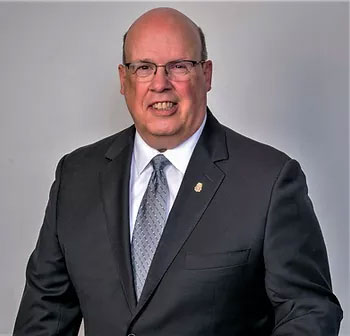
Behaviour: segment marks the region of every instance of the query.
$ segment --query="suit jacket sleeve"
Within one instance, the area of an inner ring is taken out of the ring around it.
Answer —
[[[15,324],[14,331],[14,336],[31,335],[35,336],[46,335],[77,335],[81,321],[81,314],[77,297],[66,268],[63,248],[60,245],[57,235],[56,219],[60,185],[64,158],[63,158],[58,165],[56,172],[56,178],[51,188],[49,200],[46,210],[43,224],[36,247],[29,260],[26,273],[26,284]]]
[[[333,336],[338,335],[339,327],[342,316],[342,311],[338,301],[332,293],[328,262],[324,240],[309,197],[304,174],[296,160],[290,160],[283,167],[276,181],[272,192],[266,227],[264,246],[264,256],[266,268],[265,282],[266,290],[275,312],[275,325],[272,335],[277,336]]]

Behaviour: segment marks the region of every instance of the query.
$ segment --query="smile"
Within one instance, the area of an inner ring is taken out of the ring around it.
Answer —
[[[171,101],[167,101],[165,102],[159,102],[152,104],[152,108],[156,109],[157,110],[168,110],[172,108],[176,103],[170,102]]]

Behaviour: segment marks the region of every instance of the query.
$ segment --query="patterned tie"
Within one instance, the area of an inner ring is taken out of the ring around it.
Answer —
[[[163,170],[170,163],[163,154],[159,154],[152,159],[153,171],[146,190],[140,205],[137,216],[133,233],[131,247],[131,254],[134,277],[134,284],[137,300],[139,300],[147,275],[148,271],[164,227],[167,219],[167,208],[169,192],[168,186],[165,174]]]

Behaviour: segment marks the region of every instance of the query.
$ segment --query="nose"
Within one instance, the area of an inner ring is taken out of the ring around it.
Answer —
[[[150,90],[156,92],[163,92],[163,91],[171,89],[171,83],[169,80],[168,75],[167,75],[164,67],[161,67],[159,65],[153,77],[152,81],[150,83]]]

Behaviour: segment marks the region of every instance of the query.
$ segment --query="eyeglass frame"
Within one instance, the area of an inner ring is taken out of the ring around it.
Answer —
[[[202,64],[202,65],[207,62],[206,60],[194,61],[195,60],[179,59],[181,60],[176,60],[168,62],[165,64],[157,64],[153,62],[149,61],[145,61],[133,62],[123,64],[123,66],[127,67],[130,71],[130,65],[140,63],[151,64],[155,66],[155,69],[153,75],[149,75],[149,82],[153,79],[156,74],[159,67],[164,67],[165,73],[168,77],[169,73],[167,70],[167,67],[169,64],[181,62],[188,62],[192,63],[192,67],[190,71],[189,72],[184,75],[186,75],[191,72],[192,69],[197,65]],[[137,78],[148,78],[148,76],[144,77],[140,77],[136,75],[137,68],[134,73],[133,71],[132,73],[134,76],[135,74]]]

